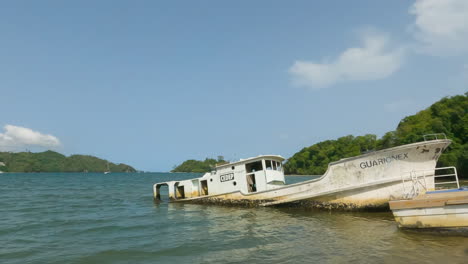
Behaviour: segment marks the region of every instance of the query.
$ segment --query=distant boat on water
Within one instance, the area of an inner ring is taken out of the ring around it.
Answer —
[[[104,174],[108,174],[111,173],[109,166],[109,163],[107,163],[107,169],[104,173]]]

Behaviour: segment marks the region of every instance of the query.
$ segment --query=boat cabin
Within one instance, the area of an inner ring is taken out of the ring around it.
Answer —
[[[264,155],[246,159],[235,162],[218,165],[210,172],[205,174],[199,178],[186,180],[157,183],[153,186],[154,198],[161,201],[161,186],[168,186],[169,199],[176,200],[201,197],[211,195],[216,195],[230,193],[239,191],[245,194],[254,193],[274,189],[285,185],[285,180],[282,162],[285,161],[283,157],[276,155]]]

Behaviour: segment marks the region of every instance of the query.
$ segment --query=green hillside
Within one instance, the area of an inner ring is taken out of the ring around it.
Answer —
[[[355,156],[366,152],[415,142],[423,140],[422,136],[426,134],[441,133],[445,133],[453,142],[450,146],[441,156],[437,166],[456,166],[460,177],[468,178],[468,92],[463,95],[443,98],[426,109],[421,111],[414,115],[406,117],[401,121],[395,131],[391,131],[385,134],[382,138],[378,139],[376,135],[354,136],[351,135],[334,140],[329,140],[317,143],[309,147],[304,148],[294,155],[286,162],[284,167],[287,174],[308,174],[312,175],[323,174],[326,170],[329,162],[336,161],[343,158]]]
[[[185,161],[181,164],[175,167],[171,172],[188,172],[201,173],[208,172],[218,164],[224,163],[226,162],[222,156],[221,156],[217,158],[219,160],[206,158],[204,161],[194,160],[189,160]]]
[[[136,170],[131,166],[124,164],[117,164],[111,163],[106,160],[100,159],[96,157],[85,155],[74,155],[67,157],[59,153],[50,150],[38,153],[26,152],[21,152],[17,153],[9,152],[0,152],[0,164],[5,164],[4,166],[0,166],[0,171],[7,172],[82,172],[86,171],[91,172],[102,172],[107,171],[109,166],[110,172],[135,172]]]

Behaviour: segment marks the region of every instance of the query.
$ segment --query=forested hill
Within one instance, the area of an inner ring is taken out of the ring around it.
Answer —
[[[20,152],[16,153],[8,152],[0,152],[0,171],[7,172],[103,172],[109,170],[112,172],[135,172],[136,170],[131,166],[124,164],[115,164],[96,157],[85,155],[74,155],[67,157],[59,153],[50,150],[38,153],[26,152]]]
[[[204,161],[194,160],[188,160],[179,165],[174,167],[174,169],[170,172],[188,172],[201,173],[208,172],[218,164],[218,165],[226,162],[222,156],[219,156],[217,160],[215,159],[206,158]]]
[[[424,134],[445,133],[453,142],[449,147],[441,156],[437,166],[456,166],[460,177],[468,178],[468,92],[463,95],[443,98],[426,109],[421,111],[414,115],[406,117],[401,121],[395,131],[391,131],[385,134],[382,138],[378,139],[376,135],[354,136],[350,135],[333,140],[329,140],[317,143],[309,147],[304,148],[294,155],[286,162],[284,167],[287,174],[304,174],[315,175],[322,174],[327,170],[328,163],[349,157],[355,156],[369,151],[378,150],[395,146],[421,141]]]

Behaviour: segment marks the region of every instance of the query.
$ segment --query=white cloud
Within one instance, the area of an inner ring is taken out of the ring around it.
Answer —
[[[417,40],[421,42],[422,46],[422,51],[436,55],[453,55],[468,52],[468,0],[417,0],[409,10],[410,14],[415,15],[415,21],[411,28]]]
[[[5,125],[4,128],[5,132],[0,134],[0,148],[5,150],[9,150],[14,149],[19,147],[34,146],[52,148],[60,146],[60,140],[54,136],[34,131],[28,128],[10,125]]]
[[[390,76],[401,67],[404,56],[404,48],[399,48],[389,49],[389,37],[384,34],[376,32],[367,32],[362,35],[362,47],[357,47],[349,48],[339,55],[335,61],[329,62],[318,63],[310,61],[296,61],[289,70],[290,73],[293,77],[293,83],[299,86],[304,86],[316,89],[332,85],[338,82],[347,81],[352,81],[373,80],[382,79]]]

